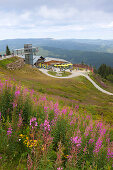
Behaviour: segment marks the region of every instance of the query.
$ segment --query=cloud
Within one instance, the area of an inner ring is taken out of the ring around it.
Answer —
[[[72,8],[66,9],[64,9],[66,8],[62,9],[49,8],[46,6],[41,6],[38,12],[39,16],[40,16],[46,19],[56,19],[60,20],[69,18],[74,17],[75,13],[76,15],[76,10]]]
[[[111,23],[105,24],[99,24],[99,27],[107,29],[109,29],[113,28],[113,20]]]
[[[0,0],[0,35],[1,39],[9,38],[14,37],[41,37],[39,36],[46,37],[50,37],[50,36],[59,38],[62,37],[66,38],[70,36],[70,38],[74,38],[78,37],[83,38],[100,37],[104,37],[105,35],[109,37],[113,38],[113,0],[97,0],[99,1],[91,0],[40,0],[42,1],[36,0],[31,0],[33,1],[27,0],[9,0],[3,0],[5,1]]]

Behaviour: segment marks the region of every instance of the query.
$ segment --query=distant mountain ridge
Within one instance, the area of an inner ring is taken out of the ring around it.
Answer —
[[[8,45],[10,49],[21,48],[23,48],[24,44],[28,43],[32,43],[34,47],[35,46],[46,46],[58,48],[72,50],[90,51],[103,52],[113,52],[113,40],[97,40],[81,39],[63,39],[57,40],[59,39],[45,38],[29,38],[27,39],[12,39],[0,40],[0,51],[4,51],[6,46],[7,45]]]
[[[73,63],[80,63],[83,61],[84,63],[98,67],[102,64],[104,63],[112,67],[113,67],[113,40],[103,40],[97,39],[99,40],[81,39],[62,39],[58,40],[50,38],[30,38],[26,39],[14,39],[0,40],[0,52],[3,51],[5,51],[6,45],[8,45],[11,51],[13,49],[23,48],[24,46],[24,44],[30,43],[34,46],[37,47],[41,47],[42,49],[39,54],[39,55],[43,55],[51,57],[57,57],[71,61]]]
[[[72,50],[68,50],[57,48],[44,46],[44,47],[39,48],[39,53],[37,54],[41,55],[51,57],[61,58],[69,61],[73,63],[73,64],[75,63],[79,63],[84,62],[86,64],[94,66],[97,68],[102,64],[104,63],[108,65],[109,66],[113,67],[113,54],[111,53],[95,52],[88,51]]]

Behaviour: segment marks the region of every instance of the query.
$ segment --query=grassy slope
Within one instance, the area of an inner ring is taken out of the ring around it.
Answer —
[[[102,93],[95,88],[86,78],[82,77],[78,77],[70,79],[57,79],[46,76],[37,69],[27,65],[22,69],[13,71],[11,71],[7,70],[2,67],[0,67],[0,74],[1,78],[9,76],[13,78],[17,81],[19,82],[19,81],[24,85],[39,92],[49,94],[49,98],[51,96],[56,99],[60,99],[59,100],[62,105],[65,104],[70,105],[79,103],[82,109],[87,109],[87,111],[92,113],[95,117],[96,114],[96,118],[98,118],[102,115],[104,119],[108,121],[113,121],[113,96],[110,96]]]
[[[60,78],[61,76],[64,77],[71,75],[71,73],[70,72],[66,72],[66,70],[64,73],[64,71],[59,74],[61,74]],[[54,76],[56,76],[57,75],[57,72],[52,71],[48,71],[48,73]],[[60,76],[57,76],[57,78],[58,77]]]
[[[14,62],[20,58],[18,57],[11,57],[9,60],[9,58],[1,60],[0,62],[0,66],[6,68],[7,64],[13,63]]]
[[[99,86],[105,90],[109,91],[109,92],[113,93],[113,83],[105,79],[101,78],[101,76],[97,74],[96,75],[91,73],[90,76]],[[100,82],[101,80],[105,85],[107,87],[102,86]],[[98,82],[98,80],[99,80],[99,81]]]

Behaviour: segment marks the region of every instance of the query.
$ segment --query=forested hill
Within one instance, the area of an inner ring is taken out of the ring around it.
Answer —
[[[95,52],[84,51],[74,50],[66,50],[58,48],[49,47],[45,46],[47,47],[43,47],[39,48],[39,53],[37,54],[41,55],[41,54],[45,56],[52,57],[61,58],[72,62],[73,63],[79,63],[83,62],[90,65],[91,64],[92,66],[96,66],[97,68],[102,64],[104,63],[109,66],[113,67],[113,54],[111,53]]]
[[[65,39],[58,40],[50,38],[31,38],[29,39],[16,39],[0,40],[0,53],[6,49],[6,45],[8,45],[10,49],[10,50],[19,48],[23,48],[25,43],[30,43],[34,46],[37,47],[41,47],[40,52],[38,55],[41,55],[53,57],[57,57],[65,59],[70,61],[73,63],[81,63],[82,61],[87,64],[90,64],[97,67],[104,63],[108,65],[109,66],[113,67],[113,40],[97,40],[79,39]]]
[[[23,48],[24,44],[29,43],[33,44],[33,46],[45,46],[58,48],[72,50],[88,51],[105,52],[113,52],[113,40],[102,40],[96,39],[98,40],[84,39],[60,39],[44,38],[30,38],[26,39],[14,39],[0,40],[0,51],[4,51],[7,44],[11,49],[14,48]]]

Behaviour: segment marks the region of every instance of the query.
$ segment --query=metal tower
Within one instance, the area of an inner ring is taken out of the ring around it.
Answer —
[[[38,53],[38,48],[36,47],[32,47],[32,44],[24,44],[24,48],[18,49],[13,50],[12,53],[13,57],[15,55],[17,55],[23,58],[23,55],[25,55],[25,63],[28,64],[33,65],[33,56],[36,55],[37,51]]]
[[[28,64],[33,65],[33,55],[32,44],[24,44],[24,49],[25,59],[25,63]]]

